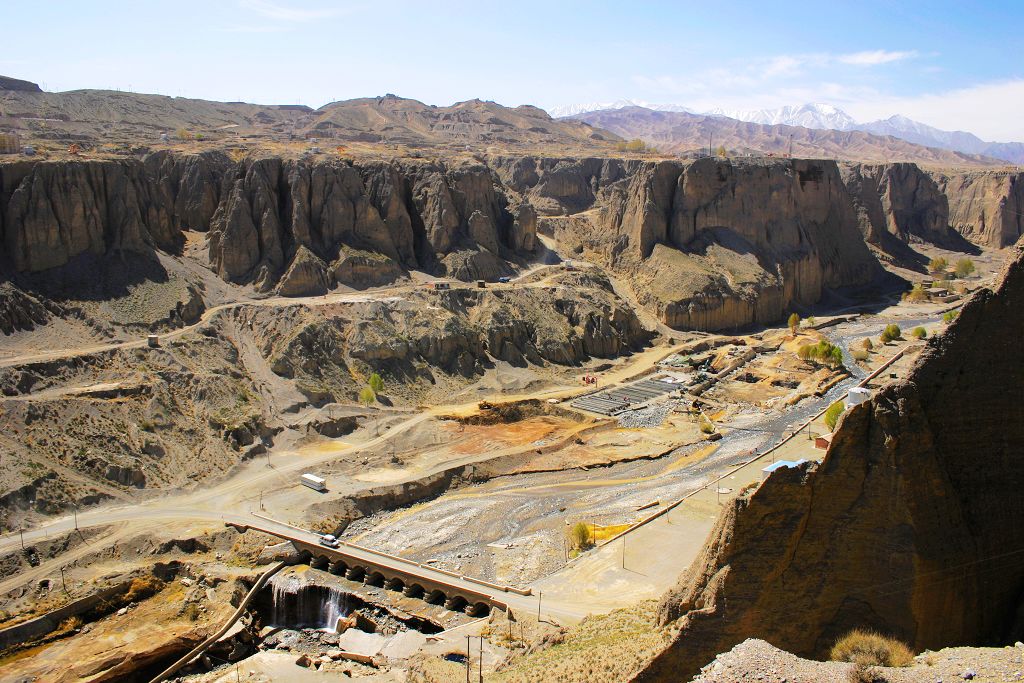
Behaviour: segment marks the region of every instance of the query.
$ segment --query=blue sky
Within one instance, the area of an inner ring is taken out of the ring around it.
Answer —
[[[477,97],[511,105],[529,103],[544,107],[624,98],[683,104],[699,111],[715,107],[752,109],[819,101],[839,106],[861,121],[900,113],[941,128],[969,130],[993,140],[1024,140],[1024,1],[979,3],[893,0],[886,2],[631,2],[451,2],[272,0],[14,2],[4,0],[5,37],[0,50],[0,73],[33,80],[52,90],[111,88],[213,99],[320,105],[330,101],[390,92],[439,105]]]

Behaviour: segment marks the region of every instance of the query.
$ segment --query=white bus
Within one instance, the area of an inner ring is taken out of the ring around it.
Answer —
[[[300,478],[300,483],[319,492],[327,492],[326,480],[311,473],[303,473]]]

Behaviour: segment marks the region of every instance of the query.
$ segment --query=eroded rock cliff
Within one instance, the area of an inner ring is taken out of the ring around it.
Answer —
[[[870,628],[899,637],[919,650],[957,644],[1004,644],[1020,636],[1024,565],[1017,559],[1024,545],[1024,499],[1018,494],[1024,484],[1024,367],[1014,350],[1024,329],[1024,247],[1018,246],[995,291],[979,290],[944,334],[934,337],[907,377],[847,413],[820,468],[780,469],[758,488],[744,493],[724,509],[698,560],[660,604],[661,622],[676,626],[675,643],[654,657],[637,677],[637,682],[687,680],[706,662],[751,636],[803,656],[822,657],[838,636],[855,627]]]
[[[265,158],[235,162],[220,154],[180,155],[157,153],[140,160],[17,163],[0,166],[0,222],[11,267],[19,272],[37,272],[62,267],[83,254],[178,252],[183,245],[183,230],[210,231],[209,258],[217,274],[227,281],[270,290],[287,274],[282,290],[300,295],[322,289],[320,279],[308,269],[323,270],[328,285],[335,270],[349,280],[359,276],[359,263],[339,264],[346,258],[345,247],[391,261],[385,272],[415,268],[456,277],[496,277],[508,271],[503,262],[535,247],[536,213],[526,200],[511,204],[494,171],[480,164],[418,161],[351,163],[339,159],[295,160]]]
[[[1000,248],[1014,244],[1024,232],[1024,173],[991,171],[954,174],[934,173],[937,185],[949,200],[949,224],[967,239],[979,245]]]
[[[708,158],[689,163],[669,161],[603,167],[593,177],[601,211],[579,236],[580,248],[629,278],[641,303],[652,309],[664,323],[672,327],[717,330],[753,323],[765,323],[782,318],[792,307],[813,304],[820,299],[825,289],[868,284],[879,274],[879,265],[865,245],[851,200],[834,161],[721,160]]]

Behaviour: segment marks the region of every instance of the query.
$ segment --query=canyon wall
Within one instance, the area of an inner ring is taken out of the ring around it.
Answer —
[[[834,161],[741,159],[733,160],[708,158],[695,161],[625,162],[559,161],[552,167],[520,161],[504,172],[509,181],[541,208],[551,208],[538,198],[554,200],[568,212],[594,197],[592,221],[577,225],[577,234],[566,236],[579,244],[578,251],[614,269],[631,283],[640,302],[654,311],[670,327],[718,330],[779,320],[793,308],[817,303],[827,288],[868,285],[878,277],[881,268],[865,244],[851,197]]]
[[[293,161],[271,158],[234,162],[221,154],[179,155],[157,153],[142,160],[20,163],[0,166],[0,224],[10,265],[18,272],[36,272],[64,266],[82,254],[145,253],[157,249],[173,253],[181,249],[183,229],[210,231],[209,258],[217,274],[228,281],[269,290],[288,272],[295,277],[284,287],[294,295],[317,286],[339,268],[350,277],[360,270],[347,258],[389,260],[399,268],[420,268],[464,279],[495,276],[509,272],[503,260],[535,247],[536,215],[528,204],[511,203],[491,170],[481,164],[447,164],[417,161],[352,164],[341,160]]]
[[[704,664],[748,637],[762,638],[783,649],[808,657],[824,657],[835,639],[853,628],[875,629],[906,641],[917,651],[952,645],[1003,645],[1021,636],[1020,610],[1024,596],[1024,565],[1018,558],[1024,543],[1024,499],[1018,494],[1024,484],[1024,367],[1014,350],[1024,329],[1024,247],[1018,245],[996,289],[978,291],[946,331],[931,341],[906,378],[888,386],[844,415],[827,456],[819,467],[783,468],[726,506],[697,561],[660,603],[661,623],[675,627],[674,644],[653,658],[635,681],[684,681]]]
[[[160,151],[141,160],[12,163],[0,166],[0,224],[10,271],[33,272],[60,269],[83,255],[182,253],[185,230],[208,231],[208,263],[223,280],[289,296],[320,295],[338,283],[359,288],[387,284],[415,269],[464,280],[491,279],[514,272],[511,263],[536,250],[539,216],[575,216],[576,235],[564,235],[580,253],[612,269],[632,286],[640,302],[670,327],[719,330],[772,322],[819,301],[828,289],[876,284],[881,269],[865,243],[921,261],[906,245],[917,240],[954,248],[970,248],[960,235],[985,246],[1004,246],[1021,233],[1023,197],[1019,175],[991,171],[949,175],[925,172],[912,164],[852,165],[820,160],[706,158],[690,162],[579,158],[494,157],[487,161],[447,162],[416,159],[358,162],[327,158],[295,160],[268,158],[235,161],[218,152],[183,156]]]
[[[938,173],[932,174],[940,190],[948,197],[949,205],[948,221],[953,228],[973,243],[983,246],[999,248],[1013,245],[1024,232],[1024,172],[976,171],[956,174]]]
[[[933,177],[911,163],[893,163],[881,165],[854,164],[841,166],[843,179],[852,197],[865,238],[872,244],[883,246],[887,238],[895,238],[904,244],[914,240],[927,242],[941,246],[956,246],[958,234],[949,226],[949,198],[942,191]]]

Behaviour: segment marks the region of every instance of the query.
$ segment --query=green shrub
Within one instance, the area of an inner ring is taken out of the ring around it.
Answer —
[[[590,525],[583,522],[579,522],[572,526],[569,532],[569,539],[572,550],[582,550],[593,546],[593,537]]]
[[[918,326],[912,330],[911,335],[912,336],[917,339],[925,339],[927,336],[927,332],[924,327]]]
[[[948,311],[943,315],[942,319],[944,323],[948,324],[955,320],[959,313],[959,311]]]
[[[809,344],[801,346],[797,351],[798,357],[802,360],[812,360],[833,367],[841,366],[843,363],[843,357],[841,349],[837,346],[825,340],[822,340],[815,344]]]
[[[976,268],[972,260],[968,258],[964,258],[959,260],[958,260],[955,266],[955,272],[956,276],[961,278],[966,277],[974,272]]]
[[[928,295],[921,284],[916,284],[910,291],[905,293],[903,299],[912,303],[920,303],[928,300]]]
[[[377,373],[375,372],[370,375],[368,382],[368,386],[377,394],[382,393],[384,388],[384,383],[382,377]]]
[[[843,401],[837,401],[828,407],[825,413],[824,420],[830,431],[834,431],[838,422],[839,418],[845,410],[845,405]]]
[[[616,144],[616,151],[640,153],[649,151],[653,151],[642,139],[633,139],[632,140],[620,142]]]
[[[865,350],[870,352],[874,347],[873,343],[869,337],[865,337],[862,342],[862,346]]]
[[[701,418],[700,423],[700,431],[705,434],[711,434],[715,432],[715,428],[712,422],[704,418]]]
[[[900,328],[897,324],[889,324],[884,329],[880,337],[881,342],[884,344],[893,341],[898,340],[902,338],[902,332]]]
[[[862,347],[858,348],[853,346],[850,350],[850,353],[854,360],[862,362],[868,360],[870,355],[868,350]]]
[[[942,257],[937,257],[930,260],[928,268],[930,272],[936,274],[945,272],[948,266],[948,261]]]
[[[832,648],[830,658],[834,661],[852,662],[862,666],[906,667],[912,665],[914,656],[909,647],[899,640],[881,635],[877,632],[855,629],[838,640]]]
[[[794,312],[789,316],[787,324],[791,331],[791,333],[795,334],[800,324],[801,319],[799,315]]]
[[[359,400],[363,405],[369,407],[376,399],[376,395],[374,391],[371,387],[367,386],[360,391]]]

